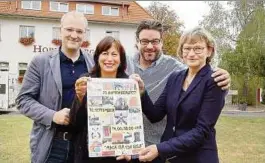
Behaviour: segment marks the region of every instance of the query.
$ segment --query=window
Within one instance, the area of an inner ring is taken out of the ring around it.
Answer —
[[[2,41],[1,36],[1,23],[0,26],[0,41]]]
[[[28,38],[31,37],[29,38],[34,38],[35,28],[36,27],[30,26],[25,26],[21,25],[20,28],[20,38]]]
[[[27,69],[27,65],[29,64],[26,63],[18,63],[18,66],[19,76],[24,76],[25,73]]]
[[[115,38],[115,39],[119,39],[119,31],[106,31],[106,36],[111,36]]]
[[[7,62],[0,62],[0,71],[9,71],[9,63]]]
[[[90,30],[88,29],[87,28],[84,39],[86,41],[90,41]]]
[[[113,8],[112,6],[111,11],[111,15],[114,16],[119,16],[119,9],[117,8]]]
[[[94,6],[93,5],[85,4],[76,4],[76,10],[79,12],[86,14],[94,14]]]
[[[40,10],[41,10],[41,1],[21,1],[22,8],[25,9]]]
[[[27,69],[27,63],[18,63],[18,75],[19,73],[18,78],[18,83],[21,84],[22,82]]]
[[[60,36],[60,27],[53,27],[52,31],[53,29],[52,38],[57,40],[61,39]]]
[[[119,16],[119,8],[117,7],[106,6],[102,6],[102,15],[117,16]]]
[[[50,11],[66,12],[68,12],[68,7],[69,9],[68,3],[58,2],[50,2]]]

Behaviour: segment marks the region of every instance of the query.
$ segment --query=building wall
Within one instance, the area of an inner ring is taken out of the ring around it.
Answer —
[[[52,39],[52,27],[59,27],[59,21],[37,20],[22,19],[6,18],[0,18],[0,39],[1,37],[0,46],[0,62],[9,62],[9,73],[18,73],[18,63],[22,62],[25,63],[29,63],[34,55],[38,55],[40,51],[46,51],[52,48],[58,48],[51,43]],[[91,44],[89,48],[84,50],[92,52],[94,51],[97,44],[105,35],[106,30],[115,31],[119,31],[119,37],[121,42],[124,46],[128,55],[134,54],[135,36],[136,25],[117,25],[102,23],[89,23],[90,35],[90,40]],[[22,25],[35,26],[35,43],[29,46],[25,46],[19,43],[19,26]]]

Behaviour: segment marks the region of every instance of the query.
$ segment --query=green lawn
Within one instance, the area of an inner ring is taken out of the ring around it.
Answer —
[[[220,159],[220,163],[265,163],[265,118],[258,118],[236,117],[224,117],[224,116],[219,119],[217,126],[217,137]]]
[[[265,119],[263,118],[230,117],[226,117],[222,116],[219,120],[217,127],[217,137],[219,150],[220,160],[221,163],[265,163]],[[29,119],[19,115],[0,115],[0,163],[29,163],[29,133],[31,126],[31,122]]]
[[[29,150],[29,133],[31,128],[31,124],[32,124],[31,120],[20,115],[0,115],[0,163],[30,163],[29,159],[30,155]]]

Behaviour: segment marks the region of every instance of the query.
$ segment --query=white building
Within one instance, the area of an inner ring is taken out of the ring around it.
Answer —
[[[47,51],[59,47],[52,43],[52,39],[60,39],[59,29],[60,19],[62,15],[66,12],[74,10],[84,12],[88,20],[89,25],[89,29],[87,32],[86,40],[90,42],[90,46],[84,49],[93,53],[94,50],[98,42],[106,35],[111,35],[119,39],[124,46],[127,54],[133,54],[134,52],[136,25],[142,20],[152,18],[146,11],[135,2],[107,1],[51,1],[47,0],[39,1],[26,1],[15,0],[11,1],[0,2],[0,71],[7,71],[23,76],[26,69],[27,65],[31,60],[34,55],[38,55],[39,52]],[[29,45],[24,45],[19,42],[20,38],[30,38],[30,37],[34,38],[34,42]]]
[[[88,31],[86,33],[86,41],[88,41],[90,45],[83,48],[93,54],[96,46],[101,39],[107,35],[111,35],[119,39],[125,48],[127,54],[133,54],[135,45],[135,33],[137,25],[141,20],[152,18],[144,9],[135,2],[131,1],[99,1],[95,0],[63,1],[53,1],[47,0],[31,1],[27,0],[23,1],[19,0],[13,0],[11,1],[0,1],[0,109],[12,107],[15,102],[14,100],[20,85],[15,83],[21,83],[27,67],[34,55],[37,55],[41,52],[47,51],[59,47],[59,45],[53,44],[60,41],[60,19],[64,13],[74,10],[84,13],[88,21],[89,27]]]

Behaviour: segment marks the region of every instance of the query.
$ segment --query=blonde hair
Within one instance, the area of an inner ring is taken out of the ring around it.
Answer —
[[[67,17],[80,18],[84,20],[85,29],[89,28],[88,27],[88,23],[86,18],[84,14],[76,11],[75,10],[68,12],[63,15],[60,22],[61,22],[61,27],[64,21]]]
[[[210,33],[208,31],[201,27],[197,27],[195,28],[183,33],[180,39],[179,44],[177,51],[178,56],[181,58],[182,58],[182,53],[183,46],[185,43],[189,43],[194,44],[200,41],[204,41],[206,43],[207,47],[208,48],[212,48],[212,52],[210,56],[206,59],[206,63],[210,63],[213,57],[215,56],[216,52],[216,43],[214,39]]]

